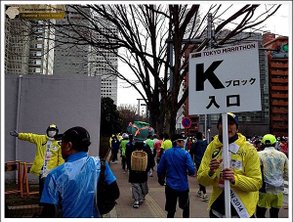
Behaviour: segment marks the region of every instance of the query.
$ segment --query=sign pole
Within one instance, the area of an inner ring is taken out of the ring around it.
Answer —
[[[223,154],[222,152],[223,162],[224,168],[229,168],[230,166],[230,155],[229,151],[228,132],[228,117],[227,113],[222,113],[222,120],[223,132],[222,130],[223,138]],[[227,218],[231,218],[231,206],[230,202],[231,198],[230,195],[230,181],[228,180],[224,180],[224,184],[225,208],[225,217]]]

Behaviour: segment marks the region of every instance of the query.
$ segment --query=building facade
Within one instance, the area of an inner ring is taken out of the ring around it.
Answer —
[[[118,83],[117,76],[113,74],[113,70],[117,70],[118,66],[118,60],[116,55],[110,51],[96,48],[87,44],[59,44],[61,45],[55,48],[54,69],[54,74],[58,75],[61,74],[65,75],[76,74],[91,76],[101,76],[101,93],[102,97],[110,97],[117,105],[117,91]],[[82,33],[88,33],[89,31],[88,27],[90,27],[89,21],[69,7],[67,7],[68,14],[67,15],[72,23],[83,26],[79,32]],[[68,24],[67,20],[58,20],[56,25],[61,26],[59,30],[56,28],[56,42],[65,42],[68,37],[64,34],[65,30],[62,30],[62,25]],[[93,17],[93,20],[98,19],[87,7],[83,12],[88,16]],[[95,41],[105,41],[101,35],[97,35],[95,32],[91,34]],[[69,32],[69,35],[73,37],[77,37],[77,33]]]
[[[269,115],[270,117],[269,132],[279,137],[283,136],[288,137],[288,37],[279,37],[275,38],[275,36],[271,34],[267,34],[267,38],[264,41],[264,47],[267,49],[268,65],[269,96],[270,111]]]
[[[52,28],[43,21],[25,20],[19,18],[11,19],[6,17],[5,22],[5,73],[21,75],[32,74],[53,75],[54,46],[54,35],[52,31]]]
[[[118,60],[114,53],[104,50],[98,50],[86,44],[71,44],[66,40],[70,37],[74,37],[74,33],[70,33],[66,36],[62,30],[62,26],[67,24],[67,19],[47,20],[25,20],[18,17],[11,19],[6,16],[5,23],[5,73],[9,74],[24,75],[28,74],[55,75],[65,75],[76,74],[90,76],[101,76],[101,91],[102,97],[110,97],[117,105],[117,92],[118,84],[117,77],[113,71],[118,68]],[[83,24],[88,28],[88,22],[80,15],[67,8],[67,14],[74,23],[79,24]],[[102,36],[96,36],[97,41],[103,41]],[[88,10],[89,15],[92,13]]]

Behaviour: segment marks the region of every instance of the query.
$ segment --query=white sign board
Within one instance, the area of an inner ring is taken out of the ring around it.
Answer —
[[[190,54],[189,63],[189,114],[209,114],[233,112],[256,111],[261,111],[260,81],[259,66],[258,45],[257,41],[246,44],[204,51],[196,53]]]

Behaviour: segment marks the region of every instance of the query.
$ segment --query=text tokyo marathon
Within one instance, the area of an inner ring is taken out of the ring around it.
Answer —
[[[256,44],[254,43],[251,44],[238,46],[235,46],[227,48],[219,49],[211,51],[204,51],[202,52],[203,56],[212,56],[221,54],[226,53],[234,52],[238,51],[242,51],[256,48]]]

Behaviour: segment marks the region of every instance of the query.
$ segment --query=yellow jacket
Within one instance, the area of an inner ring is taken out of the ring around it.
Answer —
[[[231,160],[230,164],[234,171],[235,179],[235,183],[233,186],[231,183],[231,190],[238,195],[250,216],[254,214],[258,200],[259,193],[258,192],[262,185],[262,180],[259,157],[256,150],[253,145],[246,141],[246,137],[239,133],[238,134],[238,139],[234,142],[239,148],[237,153],[231,153]],[[215,136],[214,140],[209,144],[205,152],[197,174],[197,179],[199,183],[205,186],[213,185],[212,193],[208,205],[209,210],[214,202],[220,195],[223,191],[223,188],[218,185],[219,183],[220,172],[223,165],[219,167],[213,175],[211,176],[208,175],[209,169],[209,165],[213,155],[218,159],[222,159],[222,150],[223,144],[219,140],[218,136]]]
[[[18,139],[30,142],[35,144],[37,149],[36,151],[34,160],[30,172],[39,176],[41,174],[41,170],[44,163],[44,159],[46,151],[46,144],[48,140],[48,136],[46,135],[41,135],[30,133],[19,133],[18,138]],[[48,170],[51,170],[61,164],[64,163],[64,159],[62,157],[61,148],[57,141],[52,139],[52,143],[50,149],[51,155],[47,166]]]

